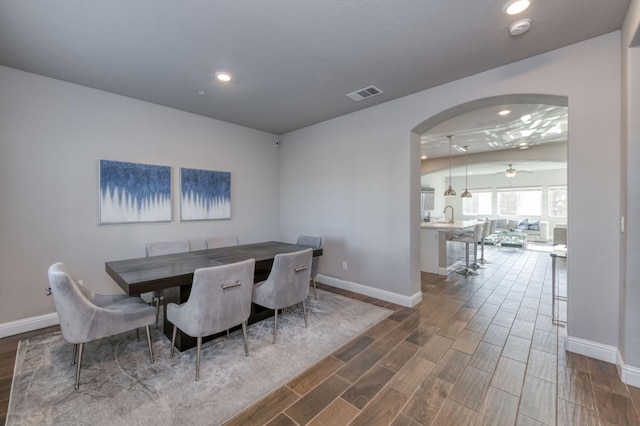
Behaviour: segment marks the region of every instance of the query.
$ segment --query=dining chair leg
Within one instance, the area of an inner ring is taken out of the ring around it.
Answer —
[[[136,331],[137,341],[140,342],[140,337],[139,328],[136,328]]]
[[[197,347],[196,366],[196,375],[195,380],[198,381],[199,379],[200,359],[201,347],[202,341],[202,337],[197,337]]]
[[[492,262],[487,261],[484,257],[484,250],[485,244],[485,240],[483,237],[481,245],[481,256],[480,263],[483,264],[491,264]]]
[[[227,334],[227,338],[229,339],[230,337],[230,333],[229,329],[226,330]]]
[[[245,320],[242,324],[243,335],[245,350],[246,356],[249,356],[247,340],[247,323]]]
[[[84,343],[80,343],[77,345],[78,349],[76,364],[76,372],[75,385],[75,389],[79,389],[79,381],[81,366],[82,359],[83,353]]]
[[[277,325],[278,309],[275,309],[274,322],[273,340],[273,344],[277,343],[276,342]]]
[[[302,301],[303,311],[305,323],[305,328],[309,327],[308,326],[307,321],[307,317],[305,301]]]
[[[159,328],[159,321],[160,305],[161,299],[159,295],[157,298],[154,298],[156,307],[156,328]]]
[[[154,360],[152,346],[150,334],[150,329],[148,324],[147,326],[145,326],[147,337],[147,341],[149,350],[150,362],[152,365],[154,362]]]
[[[317,299],[317,295],[316,282],[315,278],[312,279],[314,290],[314,295],[315,299]]]
[[[78,348],[78,344],[74,344],[73,347],[73,357],[71,365],[75,365],[76,364],[77,352]]]
[[[172,334],[171,350],[170,353],[170,357],[172,360],[174,353],[175,343],[177,331],[177,328],[174,324]]]

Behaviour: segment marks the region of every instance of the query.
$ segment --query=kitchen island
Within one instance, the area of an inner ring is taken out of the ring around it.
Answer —
[[[465,244],[451,241],[454,236],[474,227],[477,222],[476,220],[468,220],[466,221],[442,222],[426,222],[421,224],[421,271],[433,273],[441,275],[447,275],[459,266],[464,258],[465,254]]]

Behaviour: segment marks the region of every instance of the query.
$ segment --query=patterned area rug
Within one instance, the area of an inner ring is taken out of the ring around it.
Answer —
[[[195,381],[195,348],[176,355],[170,360],[170,341],[156,329],[152,337],[155,363],[150,365],[143,331],[139,343],[132,332],[85,344],[80,389],[74,390],[74,367],[71,363],[73,346],[66,343],[59,332],[21,341],[18,350],[6,425],[47,425],[52,424],[85,425],[218,425],[243,410],[390,314],[390,310],[318,289],[318,300],[310,296],[307,305],[309,327],[305,328],[301,307],[286,309],[283,315],[279,315],[277,344],[272,344],[273,318],[248,326],[249,357],[245,357],[241,330],[202,345],[200,381]]]

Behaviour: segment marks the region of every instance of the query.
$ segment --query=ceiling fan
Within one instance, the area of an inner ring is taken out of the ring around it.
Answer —
[[[508,168],[507,169],[503,171],[498,172],[494,173],[498,175],[504,174],[506,177],[510,178],[514,177],[519,173],[534,173],[533,171],[520,169],[516,170],[513,166],[512,164],[508,164]]]

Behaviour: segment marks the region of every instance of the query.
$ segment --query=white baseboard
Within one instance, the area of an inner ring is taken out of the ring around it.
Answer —
[[[622,382],[629,385],[640,388],[640,368],[627,365],[624,361],[621,354],[620,355],[619,350],[617,354],[618,358],[617,361],[618,369]]]
[[[23,319],[0,324],[0,338],[14,335],[35,330],[52,326],[59,324],[58,314],[54,312],[55,313],[51,313]]]
[[[568,351],[585,356],[610,363],[615,364],[617,363],[617,358],[618,350],[616,347],[595,342],[575,337],[567,336],[565,343],[565,346]]]
[[[315,281],[334,287],[355,292],[356,293],[368,296],[407,307],[413,307],[422,301],[422,292],[419,291],[411,296],[406,296],[380,289],[370,287],[360,284],[324,275],[318,275]]]
[[[566,340],[566,349],[571,352],[575,353],[606,362],[611,363],[616,365],[622,382],[631,386],[640,387],[640,368],[625,364],[622,356],[616,347],[595,342],[579,338],[568,336]]]

